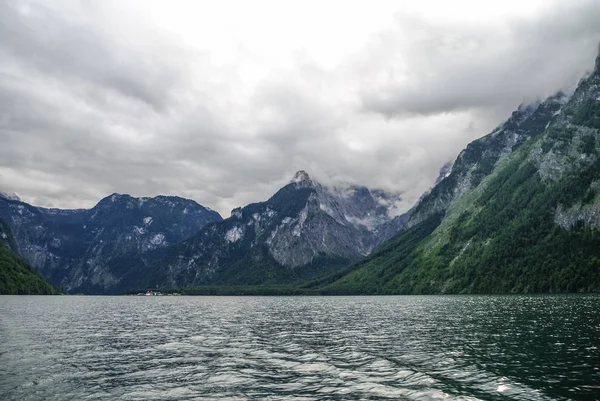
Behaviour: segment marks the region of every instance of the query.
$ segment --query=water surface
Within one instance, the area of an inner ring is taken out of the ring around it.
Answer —
[[[420,297],[64,297],[0,296],[0,400],[213,400],[217,399],[328,400],[338,399],[477,400],[600,400],[600,296],[442,296]]]

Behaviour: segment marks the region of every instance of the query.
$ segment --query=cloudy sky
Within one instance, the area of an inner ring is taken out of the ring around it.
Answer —
[[[402,192],[406,209],[431,185],[442,165],[456,156],[470,140],[486,134],[504,120],[518,105],[573,86],[592,67],[600,39],[600,1],[595,1],[466,1],[193,1],[102,0],[80,1],[5,1],[0,2],[0,191],[18,193],[25,201],[45,207],[91,207],[101,198],[113,192],[144,196],[167,194],[191,198],[228,216],[231,208],[266,199],[302,168],[321,180],[348,182]]]

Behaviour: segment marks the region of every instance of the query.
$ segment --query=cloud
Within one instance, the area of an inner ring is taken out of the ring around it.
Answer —
[[[431,10],[395,10],[396,2],[342,8],[345,2],[323,8],[310,2],[291,11],[274,3],[229,3],[208,8],[205,4],[146,2],[68,2],[52,3],[14,0],[0,3],[0,191],[19,193],[24,200],[43,206],[66,207],[91,207],[103,196],[117,191],[138,196],[169,194],[190,197],[227,215],[235,207],[268,198],[301,168],[323,181],[342,181],[401,192],[406,210],[433,183],[441,166],[456,155],[471,140],[487,133],[521,103],[573,85],[592,66],[600,31],[593,20],[600,10],[595,1],[571,2],[567,10],[558,2],[547,3],[530,13],[514,15],[508,12],[479,23],[475,17],[430,18]],[[265,9],[273,10],[280,20],[265,15]]]
[[[398,15],[397,24],[392,30],[376,35],[367,47],[386,50],[385,54],[374,54],[381,59],[379,73],[382,78],[362,90],[361,98],[363,109],[391,117],[407,114],[421,114],[426,115],[479,108],[513,107],[520,102],[550,96],[559,89],[577,82],[585,68],[591,69],[595,55],[593,50],[600,36],[600,26],[597,18],[600,13],[600,3],[593,1],[575,1],[567,7],[556,2],[529,18],[511,18],[495,22],[463,21],[431,22],[419,17]]]
[[[2,37],[2,46],[6,57],[11,57],[57,79],[73,83],[85,83],[101,87],[106,90],[114,91],[117,95],[143,102],[155,108],[164,108],[172,99],[174,87],[184,85],[190,72],[183,63],[172,62],[187,57],[180,46],[174,46],[168,37],[152,30],[152,26],[136,20],[136,28],[130,31],[124,29],[129,15],[119,16],[118,11],[113,9],[114,14],[108,15],[102,11],[102,5],[93,3],[64,3],[72,8],[63,14],[60,9],[52,9],[43,3],[20,1],[8,2],[1,4],[0,23],[0,33]]]

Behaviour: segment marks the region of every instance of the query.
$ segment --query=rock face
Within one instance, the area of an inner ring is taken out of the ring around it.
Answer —
[[[304,171],[298,171],[290,183],[265,202],[257,203],[233,210],[230,218],[207,226],[191,239],[169,250],[169,254],[156,265],[149,284],[181,286],[219,283],[224,284],[253,284],[288,281],[307,277],[361,258],[368,254],[377,246],[401,230],[408,216],[394,216],[394,207],[400,196],[356,186],[327,187],[314,180]]]
[[[398,195],[356,186],[327,187],[311,179],[305,171],[298,171],[290,183],[268,200],[233,210],[230,218],[224,220],[216,213],[192,201],[175,197],[135,198],[128,195],[114,194],[102,200],[93,209],[71,210],[49,209],[34,207],[12,197],[0,196],[0,218],[5,218],[15,235],[17,250],[51,282],[68,292],[111,293],[149,286],[182,286],[212,283],[255,284],[269,282],[288,282],[339,267],[368,255],[374,248],[400,231],[407,220],[407,215],[396,216],[396,205],[400,200]]]
[[[207,223],[222,220],[219,214],[190,200],[174,197],[160,196],[153,198],[135,198],[128,195],[113,194],[102,200],[92,209],[72,210],[49,209],[36,207],[12,198],[0,197],[0,217],[8,223],[14,235],[18,252],[34,266],[52,283],[69,292],[101,293],[114,292],[127,288],[136,282],[143,266],[162,252],[166,247],[189,238]]]
[[[0,295],[49,295],[57,293],[57,289],[47,282],[42,275],[33,268],[22,258],[17,253],[16,244],[9,227],[1,218],[0,221]]]
[[[475,187],[522,144],[529,139],[537,136],[544,132],[552,121],[557,119],[562,108],[570,98],[563,93],[560,92],[542,102],[526,105],[522,105],[512,113],[511,117],[488,135],[471,143],[461,152],[453,163],[444,165],[434,188],[423,196],[414,209],[411,218],[408,222],[406,228],[411,227],[423,221],[436,213],[444,212],[455,201]]]
[[[9,226],[0,218],[0,246],[4,246],[14,252],[17,252],[17,247],[13,236]]]
[[[507,121],[488,135],[471,143],[459,154],[450,171],[413,208],[403,231],[362,262],[349,274],[328,284],[322,291],[332,293],[438,293],[579,292],[600,291],[600,54],[593,73],[581,81],[572,96],[558,93],[542,102],[518,108]]]

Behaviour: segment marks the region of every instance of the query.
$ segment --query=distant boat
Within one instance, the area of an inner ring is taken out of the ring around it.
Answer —
[[[148,290],[145,295],[148,296],[152,296],[154,295],[152,291]]]

